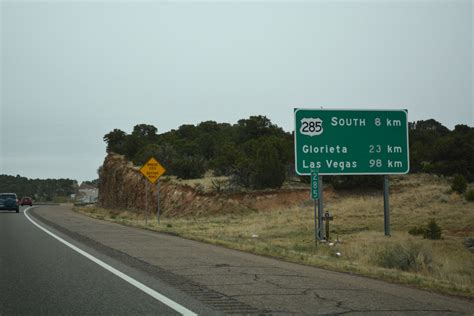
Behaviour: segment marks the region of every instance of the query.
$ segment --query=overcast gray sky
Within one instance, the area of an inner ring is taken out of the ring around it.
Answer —
[[[293,108],[408,108],[410,121],[433,118],[450,128],[459,123],[474,126],[473,79],[473,1],[338,1],[270,2],[230,1],[218,2],[98,1],[1,1],[1,35],[0,174],[18,174],[32,178],[50,178],[67,177],[81,181],[94,179],[105,156],[104,134],[117,127],[129,133],[139,123],[153,124],[162,133],[186,123],[195,124],[205,120],[234,123],[251,115],[265,115],[287,131],[293,130]]]

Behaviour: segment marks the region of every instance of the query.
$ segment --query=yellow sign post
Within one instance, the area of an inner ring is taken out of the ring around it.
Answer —
[[[157,218],[158,224],[160,221],[160,187],[158,179],[167,171],[156,159],[152,157],[140,168],[140,172],[153,184],[157,183]],[[146,213],[145,224],[147,224],[148,218],[148,192],[149,188],[147,183],[145,191],[146,193]]]
[[[140,172],[153,184],[166,172],[166,170],[156,159],[152,157],[140,168]]]

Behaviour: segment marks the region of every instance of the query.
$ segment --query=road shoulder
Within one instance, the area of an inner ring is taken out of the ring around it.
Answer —
[[[102,253],[143,272],[183,292],[215,310],[225,313],[252,314],[283,314],[348,313],[369,312],[383,314],[389,312],[401,313],[458,314],[469,314],[474,308],[474,304],[470,301],[432,293],[351,275],[289,263],[163,234],[143,230],[98,220],[73,212],[70,208],[63,206],[49,206],[34,209],[31,214],[41,222]]]

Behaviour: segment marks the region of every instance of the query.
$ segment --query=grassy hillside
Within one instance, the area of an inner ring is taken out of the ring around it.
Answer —
[[[280,258],[290,261],[359,274],[436,290],[445,293],[474,297],[474,256],[464,244],[465,238],[474,235],[474,203],[465,201],[463,196],[451,192],[450,185],[446,179],[435,176],[422,174],[396,177],[391,177],[391,192],[390,199],[392,237],[386,237],[383,233],[383,198],[381,192],[361,193],[335,192],[329,188],[325,191],[326,209],[333,213],[334,217],[330,227],[330,243],[314,244],[314,224],[313,201],[303,198],[300,191],[292,196],[285,192],[284,199],[278,199],[278,190],[274,194],[257,197],[252,212],[228,213],[223,210],[222,215],[198,215],[176,218],[163,218],[159,225],[154,217],[145,227],[143,215],[135,213],[105,210],[98,208],[83,208],[78,210],[94,217],[152,230],[176,234],[187,238],[204,241],[232,248]],[[435,219],[442,230],[442,240],[431,240],[408,234],[409,230],[416,227],[426,227],[431,219]]]

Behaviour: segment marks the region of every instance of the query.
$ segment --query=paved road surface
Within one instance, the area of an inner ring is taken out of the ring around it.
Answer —
[[[381,315],[472,315],[474,308],[473,302],[351,275],[338,273],[257,256],[167,235],[150,232],[92,219],[59,206],[42,206],[28,212],[42,225],[97,257],[194,312],[204,315],[215,314],[232,314],[313,315],[318,314]],[[10,214],[0,213],[0,315],[27,313],[46,314],[171,314],[176,312],[155,300],[71,250],[34,226],[21,214]]]
[[[114,275],[95,263],[56,240],[32,224],[22,213],[18,214],[13,212],[0,212],[0,315],[98,315],[133,315],[140,314],[169,315],[180,315],[176,311]],[[211,312],[211,310],[197,306],[195,310],[203,312]],[[88,248],[81,244],[81,248]],[[114,263],[106,258],[105,260]]]

